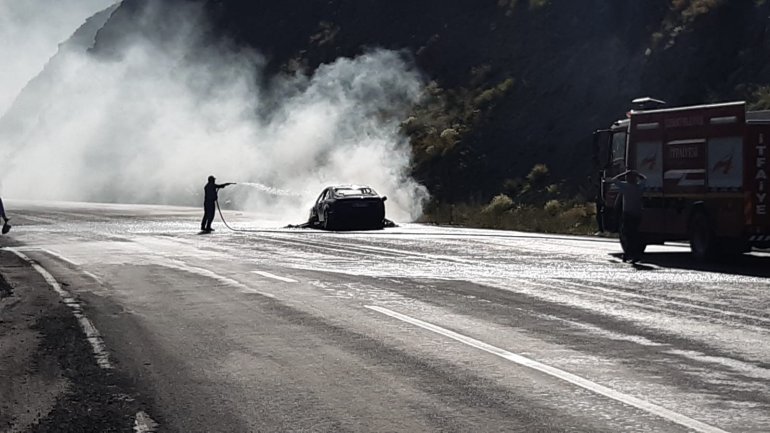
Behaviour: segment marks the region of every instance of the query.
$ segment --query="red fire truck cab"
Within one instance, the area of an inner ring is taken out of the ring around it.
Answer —
[[[628,170],[635,170],[645,176],[639,245],[623,245],[624,251],[643,251],[646,245],[675,241],[689,240],[693,254],[699,259],[709,259],[723,253],[743,253],[753,248],[770,248],[770,163],[770,112],[747,112],[745,102],[736,102],[661,109],[663,102],[647,98],[634,100],[635,105],[626,118],[615,122],[609,129],[596,131],[594,135],[594,157],[600,172],[601,185],[597,202],[599,222],[607,232],[620,232],[622,203],[616,186],[602,182]]]

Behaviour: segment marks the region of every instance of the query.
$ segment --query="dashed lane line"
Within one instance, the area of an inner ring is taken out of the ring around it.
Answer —
[[[535,370],[612,399],[655,415],[695,431],[703,433],[728,433],[720,428],[709,425],[642,399],[614,390],[576,375],[505,350],[441,327],[382,307],[374,306],[365,306],[366,308],[444,336],[467,345],[484,351],[515,363]]]
[[[240,293],[256,294],[270,298],[275,300],[276,296],[270,293],[257,290],[250,287],[234,279],[220,275],[207,269],[188,265],[180,261],[175,260],[171,260],[165,263],[158,263],[162,266],[194,274],[213,279],[227,285],[239,289]]]
[[[298,283],[298,281],[290,278],[280,276],[263,271],[252,271],[252,273],[263,276],[264,277],[273,279],[284,282],[291,283]]]
[[[619,295],[627,297],[661,303],[670,305],[667,311],[681,311],[681,307],[710,313],[721,314],[724,318],[741,319],[766,324],[770,323],[770,318],[742,312],[738,312],[712,306],[707,306],[680,300],[671,299],[619,290],[611,288],[585,284],[558,279],[548,278],[548,284],[529,280],[517,279],[521,282],[542,287],[555,288],[550,283],[561,284],[566,284],[596,292],[603,292],[615,296]],[[438,254],[431,254],[392,248],[363,245],[353,245],[332,242],[316,243],[287,239],[283,236],[271,236],[270,240],[289,244],[312,245],[316,248],[326,249],[337,252],[342,251],[360,254],[382,253],[405,257],[412,257],[428,261],[439,260],[455,264],[478,265],[480,261]],[[561,290],[576,294],[583,294],[592,295],[584,290],[579,292],[563,287],[555,287]],[[485,265],[491,268],[503,267],[507,265],[491,264]],[[626,300],[626,304],[649,307],[645,304],[636,304]]]

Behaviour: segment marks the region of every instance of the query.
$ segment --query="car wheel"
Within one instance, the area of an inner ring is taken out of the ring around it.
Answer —
[[[700,261],[707,261],[711,260],[716,256],[717,250],[717,240],[707,216],[704,212],[697,212],[693,217],[690,224],[690,241],[691,251],[694,257]]]
[[[329,214],[328,210],[324,210],[324,218],[323,225],[324,229],[329,230],[333,230],[335,229],[331,214]]]

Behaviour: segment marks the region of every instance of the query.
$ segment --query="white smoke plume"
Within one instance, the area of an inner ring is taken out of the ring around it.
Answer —
[[[57,45],[65,40],[90,16],[114,3],[114,0],[0,0],[0,111],[0,116],[4,113],[27,82],[41,70],[50,57],[56,53]]]
[[[197,7],[176,10],[176,34],[158,45],[151,34],[126,38],[115,55],[104,58],[85,52],[69,55],[56,69],[56,87],[33,107],[35,112],[21,114],[28,122],[23,131],[0,131],[0,137],[14,137],[14,143],[0,143],[11,154],[0,161],[0,178],[7,196],[16,198],[101,201],[135,203],[199,204],[207,175],[216,174],[218,183],[229,181],[245,183],[222,191],[220,198],[236,207],[266,211],[295,223],[305,218],[310,205],[324,186],[340,183],[366,184],[388,196],[387,215],[400,222],[418,217],[428,191],[408,176],[411,152],[407,139],[399,134],[399,122],[421,94],[422,82],[419,72],[397,52],[374,50],[355,59],[342,58],[315,71],[311,78],[298,74],[271,78],[265,86],[262,74],[264,62],[258,53],[241,49],[225,42],[200,44],[205,25]]]

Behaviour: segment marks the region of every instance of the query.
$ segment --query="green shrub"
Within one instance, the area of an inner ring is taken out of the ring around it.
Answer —
[[[482,212],[487,214],[500,215],[509,210],[513,207],[513,200],[508,196],[504,194],[501,194],[494,197],[488,205],[482,209]]]
[[[751,110],[766,110],[770,109],[770,86],[762,86],[755,90],[749,99],[748,104],[748,108]]]
[[[552,233],[579,234],[585,235],[596,232],[595,215],[595,206],[591,203],[566,203],[553,200],[544,206],[539,206],[517,203],[505,195],[501,194],[492,199],[488,205],[459,204],[453,205],[434,203],[427,207],[425,214],[420,221],[428,223],[449,224],[472,227]]]
[[[672,0],[672,7],[673,9],[680,12],[682,21],[686,23],[694,21],[698,17],[709,13],[726,3],[727,0]]]
[[[439,137],[447,143],[454,145],[460,140],[461,136],[457,130],[453,128],[445,128],[441,133]]]
[[[474,104],[479,107],[485,107],[503,97],[513,88],[514,80],[510,78],[506,79],[506,80],[494,87],[484,90],[474,98]]]
[[[550,4],[550,0],[531,0],[529,1],[530,5],[530,9],[536,9],[545,7],[549,5]]]
[[[544,187],[550,173],[548,167],[544,164],[536,164],[531,170],[529,174],[525,177],[531,186],[538,189]]]
[[[525,185],[525,181],[519,177],[514,179],[506,179],[503,183],[502,187],[504,192],[505,193],[510,196],[516,196],[520,195],[523,190]]]
[[[557,200],[549,200],[549,201],[545,203],[544,208],[545,212],[552,217],[557,215],[562,209],[562,204]]]

